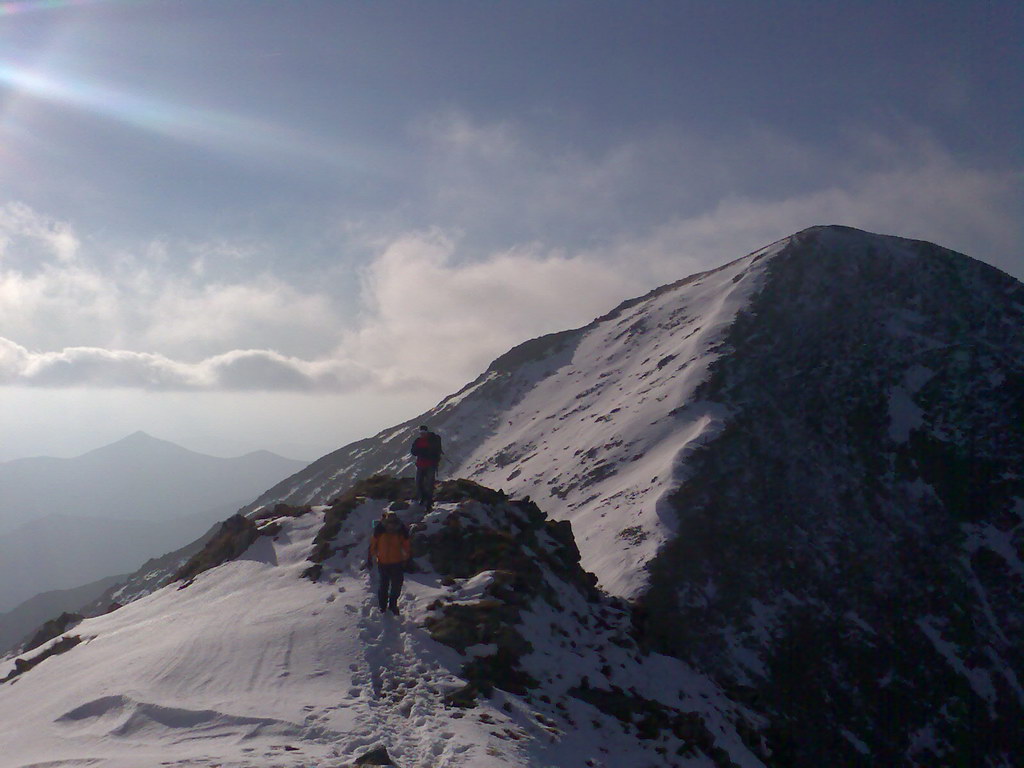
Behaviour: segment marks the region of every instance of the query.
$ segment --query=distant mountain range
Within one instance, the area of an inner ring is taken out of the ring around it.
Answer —
[[[265,488],[271,477],[283,478],[305,466],[305,462],[287,459],[265,451],[258,451],[236,458],[218,458],[195,452],[138,431],[121,440],[74,458],[26,458],[0,463],[0,532],[39,517],[56,514],[80,517],[102,517],[111,519],[161,521],[233,503]]]
[[[306,465],[263,451],[228,459],[206,456],[139,432],[115,443],[70,459],[44,458],[21,459],[0,464],[0,611],[7,611],[38,593],[75,588],[116,574],[131,572],[146,560],[194,540],[214,523],[233,513],[248,498]]]

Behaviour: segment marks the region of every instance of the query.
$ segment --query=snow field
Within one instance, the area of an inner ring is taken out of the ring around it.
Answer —
[[[712,683],[675,660],[640,653],[628,638],[629,613],[615,601],[588,602],[580,591],[540,565],[559,607],[538,598],[522,615],[520,630],[534,648],[523,660],[524,669],[541,684],[523,697],[496,690],[470,708],[445,707],[444,695],[463,687],[462,664],[498,652],[494,644],[473,645],[465,655],[434,641],[423,627],[431,606],[494,599],[486,592],[496,574],[488,570],[467,579],[443,580],[420,559],[421,572],[407,574],[399,616],[381,615],[376,606],[375,575],[364,570],[369,534],[387,502],[369,500],[349,514],[318,584],[301,577],[324,511],[278,520],[282,528],[275,537],[261,537],[237,560],[202,573],[189,586],[172,585],[103,617],[87,620],[69,632],[84,641],[66,654],[51,657],[0,690],[0,738],[7,748],[5,767],[94,765],[106,768],[153,765],[235,768],[339,768],[382,744],[401,768],[617,768],[624,765],[663,768],[708,764],[700,752],[679,753],[685,744],[669,732],[648,740],[637,739],[634,725],[609,716],[569,692],[585,680],[594,687],[618,688],[704,717],[715,741],[742,768],[760,766],[744,748],[732,725],[737,713]],[[399,513],[425,537],[437,532],[456,505],[442,505],[426,516],[415,507]],[[510,525],[509,511],[464,501],[457,510],[491,527]],[[538,545],[554,549],[558,544],[541,530]]]
[[[717,346],[738,313],[762,285],[766,264],[788,243],[788,239],[693,280],[653,294],[587,329],[570,361],[534,384],[522,400],[495,418],[491,434],[474,434],[468,424],[447,429],[458,443],[476,445],[457,467],[457,474],[534,499],[553,517],[572,520],[585,568],[599,575],[602,587],[617,596],[634,597],[646,586],[645,566],[675,528],[674,514],[665,514],[660,500],[685,479],[685,453],[717,434],[728,414],[714,404],[694,402],[694,394],[720,352]],[[504,456],[515,457],[509,464],[497,458]]]
[[[415,623],[436,588],[410,578],[401,603],[407,617],[379,616],[369,575],[359,567],[365,559],[371,521],[380,515],[380,505],[372,502],[352,516],[365,518],[358,548],[346,558],[336,558],[328,580],[318,585],[301,578],[321,514],[281,519],[283,529],[274,539],[260,538],[241,558],[204,573],[184,590],[174,584],[108,615],[85,621],[67,634],[80,635],[85,642],[63,655],[51,657],[0,690],[0,743],[5,744],[4,766],[93,765],[114,768],[165,765],[240,767],[342,765],[381,743],[404,768],[515,766],[527,764],[518,760],[499,762],[485,753],[488,739],[469,718],[454,719],[439,703],[444,691],[462,684],[438,658],[458,669],[457,654],[433,642]]]

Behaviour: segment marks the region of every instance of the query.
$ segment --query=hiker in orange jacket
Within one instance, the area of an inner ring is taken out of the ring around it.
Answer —
[[[380,611],[390,610],[395,615],[400,614],[397,602],[403,585],[404,573],[411,556],[411,544],[408,530],[394,512],[390,512],[375,526],[370,545],[370,561],[376,560],[380,577],[378,597]]]

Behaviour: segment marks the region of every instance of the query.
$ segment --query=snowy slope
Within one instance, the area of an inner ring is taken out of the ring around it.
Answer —
[[[737,313],[761,287],[764,265],[789,242],[784,240],[714,271],[693,276],[626,303],[582,329],[555,334],[528,342],[495,361],[478,379],[425,414],[327,456],[267,492],[248,508],[250,512],[281,500],[292,504],[323,503],[360,478],[378,472],[398,474],[409,470],[408,448],[417,424],[428,423],[443,436],[447,457],[441,475],[468,477],[515,494],[531,496],[554,516],[573,521],[586,568],[598,574],[603,587],[620,596],[635,596],[645,584],[644,566],[671,534],[674,517],[664,514],[659,501],[680,482],[686,454],[720,430],[724,411],[714,403],[692,404],[693,392],[706,377],[709,365],[722,354],[721,341]]]
[[[628,637],[629,614],[613,601],[584,593],[572,581],[583,577],[571,564],[571,540],[551,538],[541,514],[526,515],[520,507],[471,500],[440,505],[433,513],[402,512],[419,527],[418,538],[428,555],[450,512],[457,510],[468,529],[486,536],[508,536],[508,530],[527,531],[534,548],[514,551],[529,571],[545,574],[536,584],[544,599],[515,598],[521,621],[513,628],[527,643],[521,669],[537,682],[518,695],[497,688],[462,707],[445,703],[445,697],[465,687],[467,664],[485,665],[500,649],[485,643],[458,650],[435,640],[424,626],[449,611],[487,611],[498,603],[500,572],[489,570],[458,578],[443,577],[431,567],[431,556],[420,557],[421,572],[409,575],[400,618],[379,615],[370,578],[363,565],[369,529],[389,502],[363,498],[346,517],[317,583],[303,577],[326,508],[260,522],[265,532],[239,558],[165,588],[105,616],[84,621],[64,634],[81,642],[0,684],[0,739],[5,767],[92,765],[119,768],[155,765],[222,766],[342,766],[381,744],[400,768],[536,766],[707,766],[727,759],[749,768],[763,765],[736,733],[743,716],[710,681],[673,658],[641,653]],[[606,712],[615,692],[656,712],[665,723],[621,721]],[[65,640],[58,639],[21,658],[30,659]],[[2,678],[17,668],[11,659],[0,668]],[[582,684],[596,693],[567,693]],[[561,577],[544,563],[560,563]],[[642,726],[650,733],[642,740],[634,732]]]
[[[646,585],[645,565],[673,533],[676,519],[661,506],[661,499],[682,480],[687,453],[715,436],[728,413],[716,402],[693,403],[695,389],[706,379],[709,365],[723,353],[719,343],[738,312],[761,286],[763,265],[786,244],[782,242],[721,268],[659,291],[594,324],[580,339],[570,360],[500,414],[504,422],[459,455],[456,474],[533,497],[573,523],[586,568],[598,574],[603,586],[615,594],[633,598]]]
[[[496,360],[480,378],[423,415],[331,454],[268,492],[252,506],[327,500],[358,478],[378,471],[408,472],[408,445],[417,423],[428,422],[446,438],[449,471],[535,498],[554,517],[573,521],[585,565],[612,594],[635,599],[637,621],[650,644],[710,674],[742,700],[758,701],[778,766],[963,764],[1006,768],[1024,751],[1024,663],[1018,639],[1024,629],[1024,428],[1024,286],[996,269],[933,244],[836,227],[813,227],[721,268],[669,285],[623,305],[586,327],[530,341]]]

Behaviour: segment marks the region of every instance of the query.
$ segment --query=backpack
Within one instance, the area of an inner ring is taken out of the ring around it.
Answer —
[[[428,432],[426,434],[416,439],[414,443],[412,453],[414,456],[435,461],[439,460],[443,452],[441,441],[440,437],[436,433]]]
[[[427,434],[429,458],[440,459],[443,452],[441,438],[436,433],[428,432]]]

